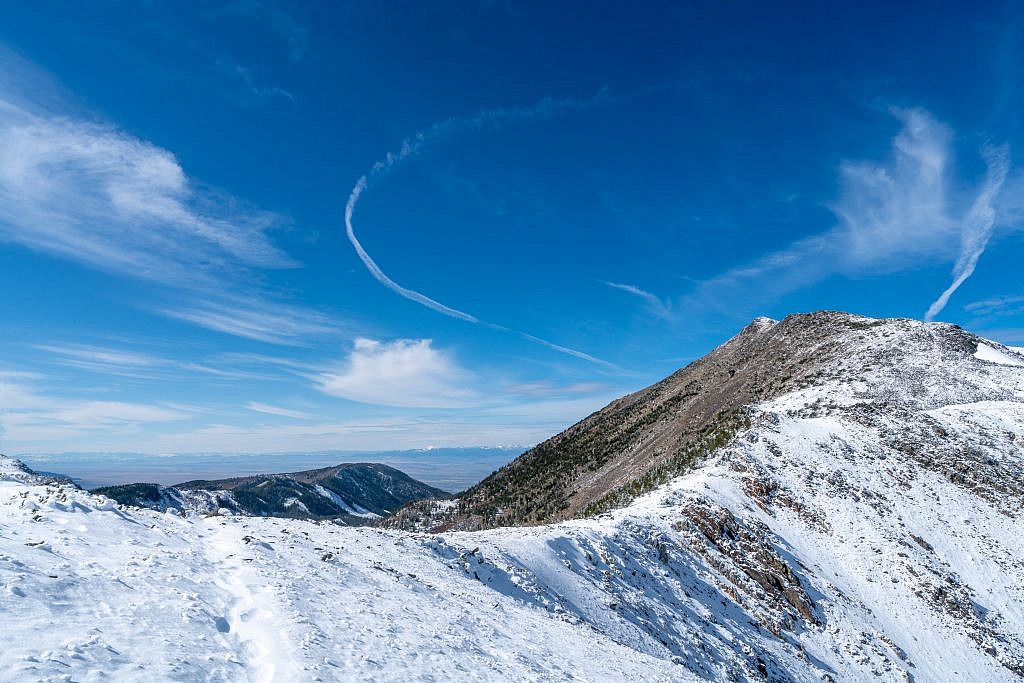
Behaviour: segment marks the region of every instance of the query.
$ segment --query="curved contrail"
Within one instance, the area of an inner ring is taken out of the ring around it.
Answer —
[[[458,131],[479,128],[489,125],[501,126],[519,121],[543,118],[565,110],[585,108],[612,100],[607,90],[603,89],[588,99],[547,97],[533,105],[508,109],[484,110],[470,117],[455,117],[436,123],[404,141],[397,152],[390,152],[357,181],[350,194],[345,208],[345,223],[347,237],[366,268],[377,281],[399,295],[444,315],[499,331],[510,332],[553,350],[606,367],[617,369],[617,366],[580,351],[559,345],[523,332],[482,320],[470,314],[448,306],[417,291],[402,286],[389,277],[369,254],[358,239],[353,226],[353,217],[358,201],[370,184],[386,175],[400,162],[418,153],[425,145]]]
[[[349,197],[345,212],[346,233],[358,255],[373,277],[385,286],[402,296],[443,314],[473,323],[481,323],[476,317],[440,303],[416,291],[403,287],[388,277],[372,258],[358,240],[353,229],[352,218],[357,201],[367,185],[367,175],[360,178]]]

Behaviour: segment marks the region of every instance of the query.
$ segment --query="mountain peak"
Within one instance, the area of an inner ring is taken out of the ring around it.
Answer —
[[[393,512],[411,501],[448,498],[449,494],[412,478],[395,468],[379,463],[343,463],[331,467],[288,473],[245,476],[213,480],[194,480],[168,487],[151,484],[126,484],[100,488],[92,491],[114,499],[123,504],[162,510],[174,509],[203,514],[223,511],[247,515],[285,517],[299,519],[328,519],[351,525],[367,524]]]
[[[979,348],[991,348],[1008,358],[1017,357],[1013,351],[951,325],[899,318],[877,319],[836,311],[791,314],[780,321],[760,317],[713,351],[654,385],[619,399],[556,436],[540,444],[464,493],[441,526],[462,529],[551,522],[610,509],[695,466],[747,428],[754,413],[764,408],[794,415],[840,415],[846,419],[871,420],[872,411],[887,410],[910,412],[981,401],[1013,400],[1024,392],[1024,376],[1010,364],[1000,364],[978,355]]]

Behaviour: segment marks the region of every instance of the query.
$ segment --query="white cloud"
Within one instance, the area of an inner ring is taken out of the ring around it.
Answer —
[[[103,375],[123,377],[132,379],[168,381],[194,379],[196,374],[225,379],[267,380],[281,380],[282,376],[232,367],[232,360],[222,358],[207,362],[182,361],[127,349],[81,344],[37,344],[33,348],[51,354],[50,362],[57,365],[79,369]]]
[[[890,158],[884,162],[844,162],[841,167],[841,195],[839,201],[830,207],[840,219],[840,224],[829,236],[833,253],[840,258],[840,267],[847,272],[856,272],[898,269],[905,265],[908,257],[943,256],[950,252],[950,241],[956,234],[959,222],[949,216],[948,166],[951,160],[951,131],[922,109],[893,110],[903,127],[894,139]]]
[[[250,206],[240,199],[205,186],[188,176],[172,152],[87,115],[69,113],[71,100],[46,74],[0,46],[0,242],[9,242],[116,275],[170,287],[182,304],[157,311],[168,316],[239,336],[276,343],[295,343],[295,337],[338,331],[325,314],[279,302],[261,286],[257,270],[291,268],[301,265],[273,244],[269,235],[287,221],[279,215]]]
[[[217,424],[191,431],[157,435],[153,440],[124,441],[114,444],[117,448],[148,452],[157,449],[179,453],[197,452],[268,453],[333,450],[342,447],[347,450],[398,450],[421,448],[427,446],[446,447],[502,446],[510,444],[532,444],[547,438],[573,422],[576,418],[561,422],[544,415],[539,422],[531,416],[530,422],[506,423],[458,420],[427,420],[419,418],[379,418],[331,423],[268,425],[257,426]]]
[[[511,333],[555,351],[611,369],[619,369],[613,365],[583,352],[550,342],[544,339],[483,320],[473,315],[442,303],[420,292],[400,285],[385,273],[362,245],[355,232],[353,218],[359,200],[372,183],[383,178],[402,162],[419,154],[425,146],[459,132],[489,127],[500,127],[518,122],[545,119],[563,111],[584,109],[609,101],[609,93],[603,88],[595,96],[585,99],[570,97],[547,97],[532,105],[484,110],[467,117],[452,117],[436,123],[404,140],[397,152],[389,152],[357,180],[346,203],[344,218],[347,237],[369,273],[386,288],[437,313],[492,329]]]
[[[38,344],[33,348],[55,355],[57,364],[101,373],[143,378],[158,376],[154,369],[171,364],[168,360],[147,354],[120,349],[76,344],[67,345],[51,344]]]
[[[205,190],[188,178],[173,154],[114,127],[55,114],[36,115],[16,107],[0,91],[0,238],[109,272],[186,288],[205,287],[226,271],[247,267],[273,268],[292,267],[298,264],[271,244],[266,233],[281,221],[277,216],[242,205],[238,200]]]
[[[278,99],[282,99],[294,104],[295,98],[290,92],[282,88],[261,83],[256,79],[251,70],[231,60],[223,59],[217,62],[218,69],[225,74],[238,80],[245,87],[242,103],[255,102],[264,102]]]
[[[1006,295],[969,303],[964,306],[966,311],[982,316],[991,316],[996,317],[1012,315],[1016,315],[1024,313],[1024,295]]]
[[[258,0],[237,0],[223,5],[219,9],[224,12],[248,17],[265,23],[288,47],[289,57],[293,60],[302,59],[309,47],[309,33],[305,23],[293,14],[280,8],[274,3],[262,2]]]
[[[399,340],[387,343],[361,338],[355,341],[354,347],[343,367],[320,375],[318,379],[319,389],[327,394],[359,402],[400,407],[444,408],[472,406],[479,400],[479,396],[467,387],[473,376],[458,365],[448,353],[435,349],[430,339],[412,340]]]
[[[583,398],[564,400],[544,400],[510,406],[491,406],[478,411],[462,412],[457,416],[389,416],[307,424],[259,425],[212,424],[195,430],[161,434],[150,440],[124,441],[109,445],[120,450],[175,452],[243,452],[256,453],[330,450],[340,448],[362,450],[377,450],[422,448],[428,445],[438,447],[501,446],[511,444],[534,444],[550,437],[615,399],[621,394],[606,390]]]
[[[576,394],[597,394],[607,390],[607,386],[598,382],[580,382],[567,385],[558,385],[548,380],[541,380],[510,385],[501,389],[501,394],[515,396],[524,396],[541,399],[547,399]]]
[[[117,423],[170,422],[188,419],[191,415],[181,411],[159,406],[117,401],[78,401],[65,404],[59,409],[51,410],[35,417],[40,420],[61,422],[80,427],[95,427]]]
[[[138,433],[145,424],[178,422],[194,417],[195,413],[186,407],[122,401],[103,401],[58,397],[39,392],[34,386],[25,383],[26,376],[12,373],[0,374],[0,431],[6,443],[31,444],[37,445],[59,441],[69,445],[99,438]]]
[[[306,308],[255,298],[232,297],[219,300],[194,300],[181,307],[168,307],[160,309],[160,314],[226,334],[279,345],[301,345],[306,337],[343,333],[348,328],[326,315]]]
[[[357,362],[317,377],[323,383],[339,377],[336,387],[354,399],[409,408],[396,414],[394,408],[365,406],[361,416],[331,421],[310,413],[255,400],[232,408],[123,401],[98,401],[64,397],[37,389],[47,378],[29,373],[0,371],[0,453],[107,452],[174,453],[319,451],[340,448],[366,450],[418,448],[426,446],[479,446],[535,443],[556,433],[624,393],[592,382],[557,387],[545,381],[499,387],[485,395],[468,388],[474,377],[426,340],[404,340],[387,344],[365,340],[352,352]],[[237,407],[256,413],[284,417],[290,420],[254,420]],[[450,406],[470,408],[439,413],[432,408]],[[327,414],[322,404],[315,412]]]

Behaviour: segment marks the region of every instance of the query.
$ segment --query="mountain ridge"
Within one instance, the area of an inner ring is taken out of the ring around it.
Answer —
[[[260,516],[271,516],[313,520],[328,519],[351,525],[369,524],[395,511],[407,503],[425,498],[446,500],[451,494],[411,478],[396,468],[378,463],[343,463],[329,467],[288,473],[243,476],[212,480],[192,480],[169,486],[142,483],[118,485],[93,489],[93,493],[107,496],[125,504],[162,510],[175,509],[196,513],[228,512]]]
[[[877,319],[835,311],[791,315],[780,321],[760,317],[708,354],[650,386],[616,400],[527,452],[458,496],[456,505],[437,515],[425,508],[404,510],[392,524],[423,527],[431,517],[437,530],[482,528],[546,523],[604,512],[688,470],[748,426],[750,408],[794,391],[808,390],[838,381],[850,385],[857,383],[857,369],[844,365],[850,357],[859,357],[861,369],[886,368],[891,374],[911,348],[956,362],[983,365],[989,361],[974,356],[978,348],[991,348],[1018,358],[1017,352],[946,323],[924,323],[904,318]],[[948,388],[957,386],[956,377],[946,377],[929,388],[889,382],[886,390],[906,408],[920,409],[930,391],[940,405],[943,386],[949,403],[957,401]],[[868,406],[886,402],[886,396],[864,396]],[[907,347],[902,351],[888,343],[898,336]],[[828,409],[854,412],[859,408],[835,405]],[[999,397],[999,389],[990,386],[984,396]]]

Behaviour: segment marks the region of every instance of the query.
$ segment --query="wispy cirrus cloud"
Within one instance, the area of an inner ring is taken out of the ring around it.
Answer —
[[[1024,316],[1024,294],[1015,294],[992,297],[968,303],[964,306],[964,310],[972,315],[972,319],[969,323],[970,329],[985,337],[1010,345],[1018,345],[1024,343],[1024,328],[1013,324],[1019,322],[1018,318]]]
[[[664,320],[670,321],[674,319],[673,313],[669,305],[657,296],[634,285],[604,281],[604,284],[615,289],[626,292],[638,298],[644,302],[648,310],[655,316]]]
[[[374,449],[517,444],[534,443],[562,429],[620,395],[623,390],[589,382],[559,386],[547,380],[480,389],[480,377],[463,367],[451,352],[435,347],[429,340],[399,340],[388,342],[364,340],[354,345],[345,362],[334,366],[295,364],[294,371],[324,393],[367,404],[364,416],[331,420],[322,406],[307,410],[269,400],[246,400],[232,406],[186,405],[168,402],[100,401],[64,395],[61,379],[33,373],[0,371],[0,452],[52,453],[88,449],[94,451],[157,453],[240,451],[255,453],[343,448]],[[154,365],[157,358],[76,349],[75,355],[118,363]],[[282,359],[251,354],[227,354],[221,360],[234,365],[277,363]],[[254,419],[249,413],[284,418],[279,420]]]
[[[196,416],[188,407],[125,401],[103,401],[57,396],[40,390],[36,385],[40,377],[21,374],[0,373],[0,432],[5,442],[42,444],[85,437],[110,436],[139,433],[144,425],[180,422]]]
[[[309,412],[295,410],[282,407],[259,402],[248,402],[245,407],[251,411],[281,417],[285,417],[293,419],[308,420],[317,417]]]
[[[100,270],[189,289],[207,286],[227,271],[245,268],[287,268],[299,265],[271,243],[266,233],[281,222],[281,217],[249,207],[238,200],[203,188],[188,177],[172,153],[111,126],[55,113],[35,114],[16,106],[0,88],[0,239],[75,261]]]
[[[114,376],[132,379],[168,381],[179,380],[192,380],[203,375],[223,380],[281,380],[281,375],[244,369],[214,359],[210,361],[184,361],[130,349],[82,344],[39,344],[32,347],[49,355],[49,362],[56,365],[83,370],[105,376]]]
[[[517,417],[515,421],[503,423],[491,418],[485,419],[431,418],[394,416],[301,424],[269,424],[256,426],[224,423],[213,424],[196,429],[157,435],[153,440],[120,440],[114,444],[117,448],[151,452],[155,449],[180,453],[215,452],[272,453],[337,449],[341,443],[345,449],[367,450],[423,448],[425,444],[437,447],[499,446],[537,443],[577,420],[580,406],[574,405],[562,410],[548,410],[539,416],[533,414]]]
[[[836,202],[828,205],[839,221],[832,229],[803,239],[745,265],[727,271],[698,285],[685,302],[692,307],[741,300],[750,303],[776,297],[835,274],[854,276],[895,272],[953,257],[962,243],[955,272],[956,286],[969,276],[991,234],[992,204],[1005,179],[1009,166],[1005,148],[993,148],[986,153],[990,166],[985,180],[978,188],[955,188],[953,176],[952,130],[923,109],[891,109],[891,113],[902,125],[894,139],[889,157],[881,161],[844,161],[840,167],[840,194]],[[945,303],[948,293],[935,304]]]
[[[336,334],[344,325],[322,313],[282,301],[263,288],[260,271],[295,268],[302,265],[274,244],[270,236],[288,220],[191,178],[172,152],[77,110],[67,102],[74,100],[40,70],[0,45],[0,239],[100,271],[165,287],[179,303],[150,309],[166,316],[238,336],[277,344],[295,344],[302,335]]]
[[[564,385],[559,385],[547,380],[527,382],[512,385],[502,388],[502,394],[514,396],[523,396],[541,399],[550,399],[581,394],[598,394],[608,391],[608,386],[598,382],[581,382]]]
[[[226,421],[162,432],[150,438],[119,437],[108,441],[95,440],[95,449],[128,450],[146,453],[158,452],[190,453],[233,452],[263,453],[330,450],[340,448],[366,450],[423,448],[427,444],[437,447],[500,446],[537,443],[560,431],[618,396],[605,387],[604,391],[562,400],[540,400],[504,406],[488,406],[476,411],[418,413],[389,411],[389,415],[336,420],[305,420],[293,423],[253,424]],[[15,445],[30,452],[43,450],[41,446],[30,442],[22,442]],[[72,441],[66,450],[76,449]]]
[[[198,298],[190,300],[184,305],[157,309],[165,316],[184,321],[212,330],[230,335],[277,345],[294,346],[304,345],[310,337],[347,334],[352,326],[317,311],[284,303],[264,300],[254,297],[235,296],[216,299]]]
[[[992,316],[996,317],[1003,316],[1024,314],[1024,295],[1006,295],[968,303],[964,307],[966,311],[982,316]]]
[[[988,167],[986,179],[978,195],[963,221],[960,253],[953,270],[953,281],[927,310],[924,320],[931,320],[942,311],[948,302],[950,297],[974,272],[980,257],[987,247],[991,237],[996,217],[993,203],[1002,188],[1007,176],[1010,164],[1008,146],[1004,145],[999,147],[987,147],[982,151]]]
[[[38,344],[33,347],[54,357],[56,363],[64,366],[112,375],[142,378],[153,378],[158,376],[153,371],[171,364],[169,360],[148,354],[123,349],[77,344],[64,345],[56,344]]]
[[[310,39],[308,26],[294,14],[283,9],[274,3],[257,0],[237,0],[220,6],[221,12],[247,17],[265,24],[284,42],[288,49],[289,58],[295,61],[301,59],[308,52]]]
[[[267,102],[273,100],[282,100],[294,104],[296,99],[293,94],[284,88],[264,83],[259,80],[250,68],[245,67],[232,60],[221,58],[217,63],[217,69],[223,74],[238,81],[244,88],[242,99],[243,104]]]

